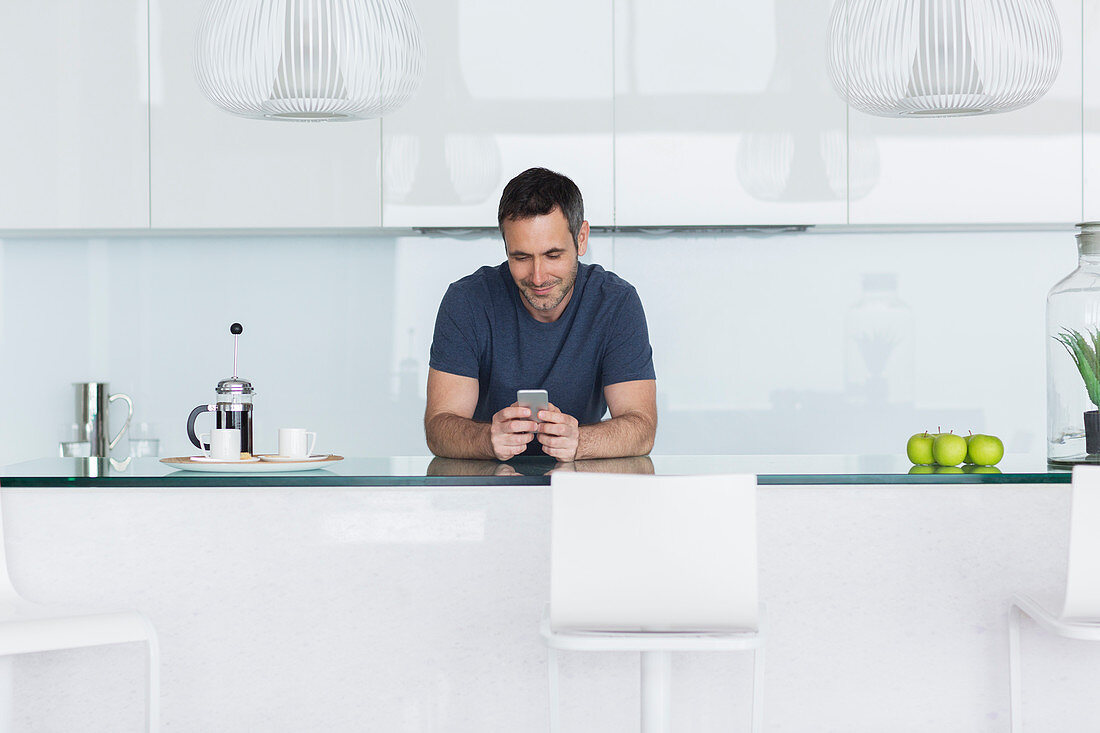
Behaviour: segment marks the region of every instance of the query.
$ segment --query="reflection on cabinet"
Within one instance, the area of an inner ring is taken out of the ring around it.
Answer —
[[[77,0],[36,0],[0,3],[0,29],[4,29],[0,52],[0,96],[6,105],[0,131],[0,228],[128,228],[149,226],[146,10],[144,0],[118,0],[107,3],[90,3]]]
[[[618,225],[694,225],[844,223],[846,219],[847,169],[845,106],[832,90],[825,67],[825,28],[830,7],[829,0],[772,0],[748,3],[690,0],[671,4],[662,0],[618,0],[615,21],[615,193]]]
[[[340,123],[306,123],[254,120],[232,116],[211,104],[200,92],[192,71],[195,28],[205,3],[200,0],[151,0],[151,169],[152,227],[374,227],[380,225],[378,169],[379,125],[378,120]]]
[[[585,199],[586,216],[593,225],[612,225],[612,131],[611,0],[563,0],[552,5],[512,0],[413,0],[411,4],[421,25],[426,55],[425,77],[419,93],[406,107],[383,119],[383,225],[388,226],[494,226],[500,191],[510,178],[530,166],[545,166],[566,174],[578,184]]]
[[[853,110],[850,116],[850,139],[873,145],[879,150],[877,181],[864,197],[853,197],[850,208],[851,224],[995,223],[1074,222],[1082,211],[1081,87],[1082,83],[1081,0],[1055,0],[1054,5],[1061,24],[1063,51],[1061,69],[1052,89],[1033,105],[1009,113],[960,118],[897,119],[872,116]],[[851,172],[853,179],[868,176],[854,154]]]

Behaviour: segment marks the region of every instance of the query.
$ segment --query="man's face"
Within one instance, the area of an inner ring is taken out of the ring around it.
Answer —
[[[527,219],[507,220],[502,224],[510,273],[523,298],[524,305],[535,319],[544,322],[554,322],[564,311],[570,299],[575,282],[579,258],[586,252],[589,227],[587,221],[582,224],[575,246],[565,217],[560,209],[554,209],[548,214]]]

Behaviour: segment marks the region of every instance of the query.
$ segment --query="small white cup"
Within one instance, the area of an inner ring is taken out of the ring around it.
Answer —
[[[304,459],[311,455],[316,441],[316,432],[307,432],[304,428],[279,428],[278,435],[279,457]]]
[[[209,433],[205,433],[199,436],[200,445],[209,442],[210,450],[203,449],[204,455],[209,458],[224,461],[239,461],[241,457],[241,432],[239,428],[215,428]]]

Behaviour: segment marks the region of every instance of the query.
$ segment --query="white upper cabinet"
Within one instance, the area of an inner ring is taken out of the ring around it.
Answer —
[[[151,88],[151,170],[152,226],[158,228],[377,227],[380,223],[380,192],[378,166],[379,121],[309,123],[257,120],[236,117],[214,106],[201,94],[193,73],[195,30],[205,3],[201,0],[150,0]]]
[[[414,0],[410,3],[422,27],[425,52],[425,78],[418,94],[407,106],[383,119],[382,127],[383,226],[392,227],[415,226],[495,226],[500,193],[508,180],[529,167],[547,167],[571,177],[582,190],[588,220],[595,225],[612,225],[612,0],[561,0],[550,4],[533,0]]]
[[[615,24],[615,173],[617,225],[734,225],[842,223],[846,222],[847,162],[845,105],[832,90],[825,65],[825,30],[830,7],[829,0],[756,0],[747,3],[724,0],[617,0]]]
[[[852,154],[851,179],[864,181],[869,187],[864,196],[852,196],[850,214],[852,224],[966,224],[1075,222],[1082,213],[1082,140],[1081,117],[1082,91],[1081,0],[1055,0],[1054,7],[1060,21],[1063,52],[1060,73],[1050,91],[1038,101],[1017,111],[976,117],[908,119],[876,117],[852,109],[850,120]],[[855,155],[860,147],[878,150],[873,159]]]
[[[413,100],[381,121],[308,123],[262,121],[234,117],[211,104],[200,92],[193,73],[195,31],[205,0],[9,0],[0,3],[0,92],[10,108],[0,124],[0,229],[493,227],[500,193],[507,180],[528,167],[544,166],[572,176],[582,190],[591,224],[624,226],[849,224],[879,225],[1064,223],[1100,218],[1100,36],[1100,3],[1053,0],[1062,30],[1062,68],[1052,89],[1039,101],[1015,112],[966,118],[882,118],[849,109],[828,81],[827,27],[834,0],[559,0],[409,0],[423,30],[425,78]]]
[[[1084,163],[1083,167],[1084,181],[1084,199],[1082,221],[1100,221],[1100,3],[1088,2],[1084,6],[1084,39],[1083,58],[1084,78],[1083,82],[1084,100]]]
[[[116,0],[92,3],[81,0],[8,0],[0,3],[0,28],[4,34],[0,49],[0,95],[6,106],[0,126],[0,228],[142,228],[149,224],[146,7],[144,0]]]

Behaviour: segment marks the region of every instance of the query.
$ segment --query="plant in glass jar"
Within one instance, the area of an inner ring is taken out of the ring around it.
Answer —
[[[1090,401],[1097,409],[1084,412],[1084,420],[1086,444],[1086,452],[1090,454],[1100,453],[1100,329],[1086,330],[1085,335],[1074,329],[1065,328],[1055,337],[1064,347],[1073,360],[1082,379]]]

